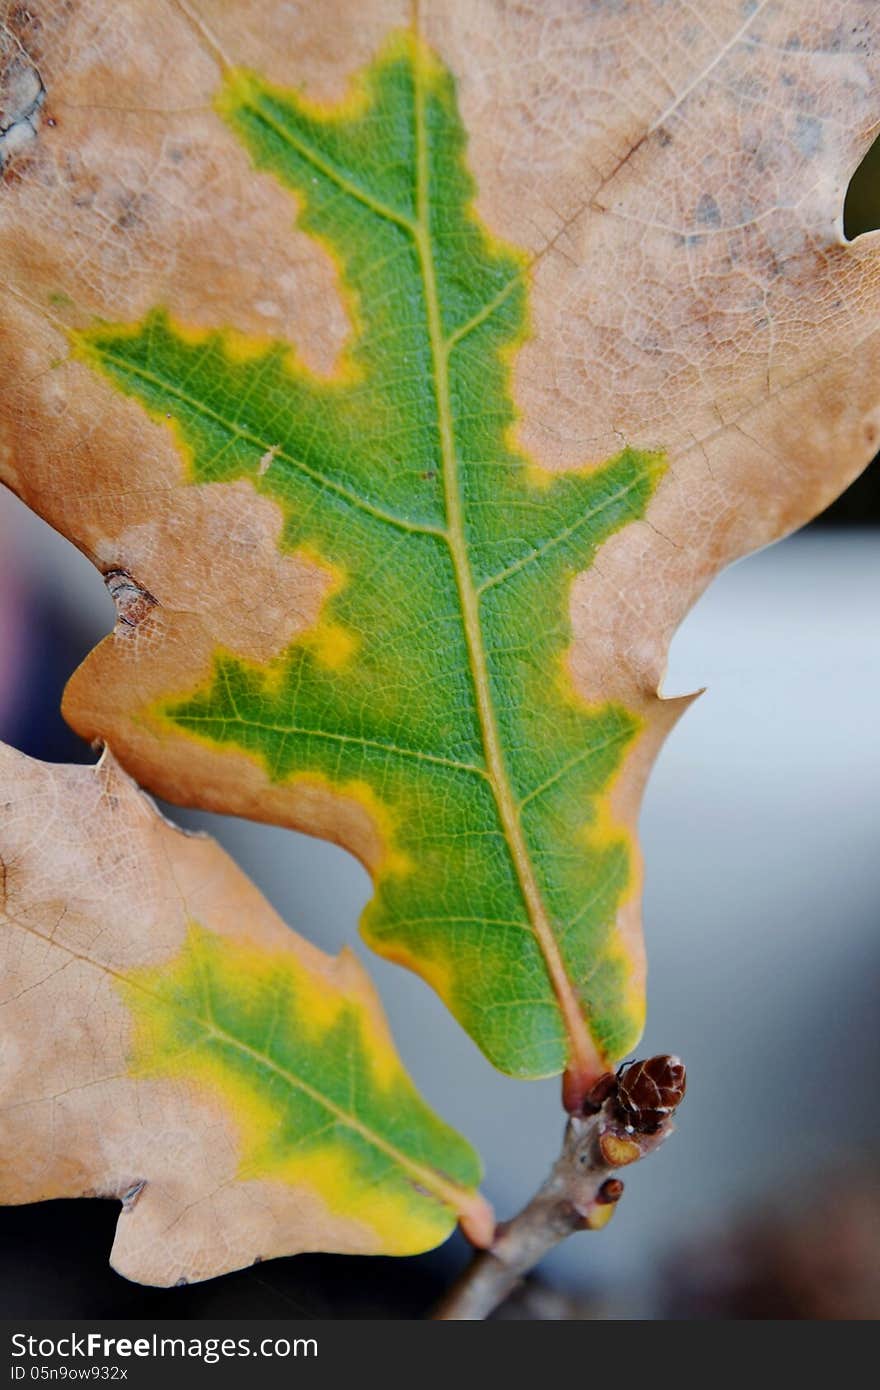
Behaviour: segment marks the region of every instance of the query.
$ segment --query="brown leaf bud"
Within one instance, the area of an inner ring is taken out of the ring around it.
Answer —
[[[629,1128],[637,1132],[648,1134],[656,1132],[664,1121],[672,1115],[684,1096],[686,1087],[685,1066],[677,1056],[661,1055],[646,1060],[633,1062],[622,1068],[617,1080],[618,1085],[617,1106],[621,1117]]]

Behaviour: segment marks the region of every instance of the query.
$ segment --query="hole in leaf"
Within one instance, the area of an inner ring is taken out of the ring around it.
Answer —
[[[880,135],[875,140],[852,176],[845,195],[843,215],[844,235],[850,241],[865,233],[880,229]]]

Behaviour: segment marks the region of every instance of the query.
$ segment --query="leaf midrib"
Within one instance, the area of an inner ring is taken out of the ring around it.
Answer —
[[[276,1073],[289,1084],[320,1105],[340,1124],[349,1128],[411,1175],[415,1181],[458,1213],[474,1205],[474,1196],[472,1192],[413,1160],[371,1130],[358,1119],[340,1107],[293,1073],[275,1063],[269,1056],[253,1048],[219,1026],[213,1018],[205,1019],[197,1011],[185,1008],[119,970],[84,953],[17,920],[9,918],[12,925],[78,961],[111,977],[127,988],[136,990],[166,1009],[171,1009],[190,1022],[194,1022],[222,1042],[239,1049],[259,1065]]]
[[[426,82],[424,49],[416,31],[413,47],[415,149],[416,153],[416,213],[415,222],[380,203],[274,120],[262,106],[251,105],[252,112],[344,191],[412,237],[416,247],[423,286],[436,401],[447,527],[420,526],[379,508],[280,448],[275,455],[365,512],[404,531],[433,535],[448,546],[460,602],[463,628],[489,782],[527,913],[546,967],[568,1037],[568,1074],[583,1081],[599,1074],[606,1068],[590,1033],[543,902],[506,767],[494,706],[480,615],[480,593],[509,577],[567,535],[573,527],[550,539],[478,588],[474,583],[464,525],[449,386],[448,358],[463,333],[459,331],[447,338],[443,331],[429,217],[430,178],[425,119]],[[107,359],[155,384],[256,447],[265,447],[256,436],[223,418],[176,386],[103,350]],[[508,286],[485,308],[490,311],[507,290]],[[620,489],[623,496],[632,485]]]
[[[494,707],[479,610],[479,599],[471,572],[459,482],[449,384],[448,361],[449,345],[444,337],[430,231],[430,175],[425,119],[425,79],[423,46],[417,34],[414,46],[414,109],[416,157],[416,226],[414,232],[424,288],[438,417],[447,526],[445,532],[460,599],[464,631],[490,784],[527,911],[559,1006],[569,1040],[568,1074],[583,1080],[599,1075],[605,1068],[590,1033],[560,951],[536,879],[506,767]]]

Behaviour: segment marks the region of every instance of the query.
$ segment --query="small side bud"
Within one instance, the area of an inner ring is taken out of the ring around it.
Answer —
[[[599,1139],[599,1147],[603,1160],[608,1167],[615,1168],[625,1166],[636,1161],[641,1157],[642,1151],[640,1145],[633,1140],[622,1137],[609,1131],[602,1134]]]
[[[611,1219],[616,1209],[616,1203],[603,1203],[597,1198],[589,1207],[584,1216],[581,1225],[581,1229],[594,1231],[603,1229]]]
[[[613,1178],[609,1178],[602,1185],[595,1199],[598,1204],[603,1205],[610,1205],[615,1203],[620,1200],[624,1190],[624,1184],[621,1179]]]

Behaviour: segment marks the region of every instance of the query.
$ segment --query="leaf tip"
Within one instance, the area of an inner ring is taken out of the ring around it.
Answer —
[[[480,1192],[474,1192],[465,1203],[461,1205],[459,1212],[459,1222],[462,1232],[472,1245],[480,1249],[486,1249],[490,1247],[495,1236],[496,1222],[493,1208]]]

